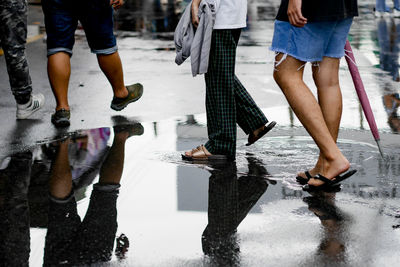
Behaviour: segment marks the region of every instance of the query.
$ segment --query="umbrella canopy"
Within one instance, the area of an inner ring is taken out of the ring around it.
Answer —
[[[380,137],[379,133],[369,100],[362,81],[358,68],[356,64],[353,52],[350,44],[347,39],[345,47],[346,60],[351,74],[356,91],[364,113],[367,120],[373,136],[378,146],[379,152],[383,158],[383,152],[380,145]]]

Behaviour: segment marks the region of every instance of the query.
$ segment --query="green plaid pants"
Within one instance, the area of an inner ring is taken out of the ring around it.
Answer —
[[[247,134],[265,125],[268,121],[265,116],[236,76],[235,73],[235,66],[236,50],[241,32],[241,28],[231,30],[213,30],[208,72],[205,76],[206,86],[206,104],[208,135],[209,139],[205,146],[212,154],[220,154],[235,158],[236,148],[237,123],[243,130]]]

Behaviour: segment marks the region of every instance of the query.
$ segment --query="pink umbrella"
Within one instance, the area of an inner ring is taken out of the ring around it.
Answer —
[[[353,81],[358,97],[367,120],[370,128],[378,147],[380,153],[383,158],[383,152],[380,145],[380,136],[370,104],[369,100],[367,95],[357,66],[355,60],[353,52],[350,44],[348,40],[346,42],[345,49],[346,59]]]

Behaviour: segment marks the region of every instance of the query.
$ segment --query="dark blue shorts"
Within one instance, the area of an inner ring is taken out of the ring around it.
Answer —
[[[78,20],[82,24],[91,52],[97,54],[114,54],[117,50],[116,39],[113,32],[113,10],[110,4],[110,0],[42,0],[42,5],[45,18],[45,23],[47,35],[47,44],[48,56],[52,55],[59,52],[65,52],[72,55],[72,51],[75,40],[75,31],[78,25]]]

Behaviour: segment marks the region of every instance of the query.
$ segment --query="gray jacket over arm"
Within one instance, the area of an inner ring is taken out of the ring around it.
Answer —
[[[196,30],[191,21],[191,6],[192,2],[189,3],[184,12],[175,31],[174,38],[176,49],[176,58],[175,60],[176,64],[181,65],[190,55],[191,59],[192,76],[207,73],[211,43],[212,33],[216,16],[217,0],[202,0],[199,9],[199,17],[200,21]]]

